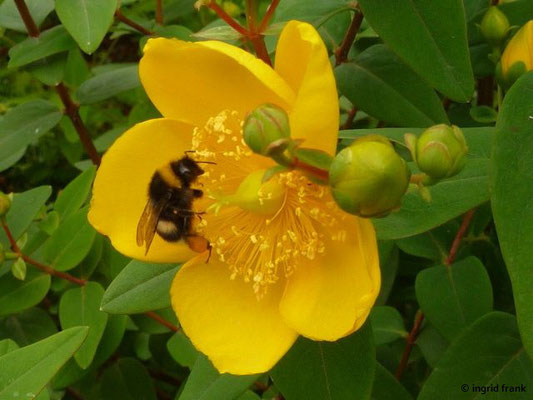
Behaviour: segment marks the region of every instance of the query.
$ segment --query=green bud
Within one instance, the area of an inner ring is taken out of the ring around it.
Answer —
[[[244,122],[243,132],[244,140],[253,152],[267,156],[276,156],[281,154],[286,150],[290,143],[290,127],[287,113],[281,108],[272,104],[264,104],[249,113]]]
[[[6,215],[10,208],[11,204],[11,198],[7,195],[2,192],[0,192],[0,217],[4,217]]]
[[[429,128],[421,134],[416,145],[416,161],[420,170],[425,173],[434,180],[438,180],[452,176],[458,173],[464,166],[468,149],[465,139],[461,130],[456,126],[449,126],[444,124],[440,124]]]
[[[491,6],[487,11],[484,16],[481,22],[480,29],[481,33],[489,44],[496,45],[500,43],[506,36],[508,32],[510,25],[508,20],[505,14],[496,6]]]
[[[333,161],[329,171],[331,192],[338,205],[344,210],[349,213],[364,217],[375,217],[384,216],[400,206],[402,198],[408,187],[410,175],[410,171],[405,161],[397,154],[389,141],[379,135],[371,135],[356,140],[353,144],[339,152]]]

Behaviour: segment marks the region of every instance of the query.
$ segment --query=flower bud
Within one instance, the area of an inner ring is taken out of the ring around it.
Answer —
[[[410,172],[405,161],[397,154],[389,141],[381,136],[371,135],[356,140],[353,144],[339,152],[331,164],[329,172],[331,190],[334,198],[339,206],[346,212],[364,217],[375,217],[384,216],[400,206],[401,200],[407,189],[409,182]]]
[[[530,20],[515,34],[506,47],[501,58],[501,70],[505,85],[509,86],[524,73],[533,69],[533,20]]]
[[[421,134],[416,143],[416,161],[420,170],[425,173],[434,180],[438,180],[455,175],[462,169],[466,161],[466,156],[468,149],[465,139],[461,130],[456,126],[449,126],[444,124],[440,124],[429,128]]]
[[[264,104],[249,113],[244,122],[243,132],[244,140],[253,152],[267,156],[275,156],[284,152],[290,143],[290,129],[288,116],[286,112],[279,107],[272,104]]]
[[[491,6],[487,11],[484,16],[481,22],[480,29],[481,33],[489,44],[496,45],[500,43],[506,36],[508,32],[510,25],[508,20],[505,14],[496,6]]]
[[[11,204],[11,198],[7,195],[2,192],[0,192],[0,217],[4,217],[6,215],[10,208]]]

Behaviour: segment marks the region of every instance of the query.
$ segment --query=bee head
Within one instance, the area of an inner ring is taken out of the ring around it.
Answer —
[[[179,160],[171,163],[171,167],[175,175],[179,178],[183,185],[188,186],[196,180],[198,176],[203,175],[204,171],[198,164],[198,163],[191,158],[186,156]]]

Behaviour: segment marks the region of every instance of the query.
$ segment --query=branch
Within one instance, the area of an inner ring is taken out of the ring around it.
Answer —
[[[82,120],[79,114],[79,105],[73,102],[67,89],[61,81],[55,88],[65,107],[65,111],[71,120],[81,141],[93,164],[99,166],[101,159],[93,143],[89,133]]]
[[[335,59],[336,57],[335,67],[347,61],[348,54],[355,40],[356,35],[361,25],[363,18],[363,14],[358,4],[355,10],[355,12],[350,25],[341,44],[335,51]]]
[[[21,258],[26,262],[36,267],[45,273],[49,275],[57,277],[71,282],[78,285],[83,286],[88,282],[82,279],[77,278],[67,273],[56,270],[33,259],[28,256],[23,254],[21,250],[18,246],[7,224],[3,218],[2,220],[2,226],[10,243],[10,246],[13,252],[17,254],[17,256]]]
[[[258,32],[262,33],[267,27],[280,1],[281,0],[273,0],[271,4],[267,10],[261,22],[259,27]]]
[[[178,332],[179,328],[163,318],[154,312],[150,311],[149,311],[145,313],[145,315],[169,329],[174,332]]]
[[[210,1],[206,6],[210,8],[223,20],[231,27],[242,35],[249,38],[250,36],[250,32],[242,26],[229,15],[214,1]]]
[[[418,336],[424,317],[424,313],[418,309],[413,327],[406,339],[406,343],[400,363],[396,371],[395,376],[399,381],[402,378],[408,363],[410,355]],[[454,261],[459,247],[470,224],[475,211],[475,208],[465,213],[461,224],[457,232],[449,252],[449,254],[445,262],[445,266],[449,268]]]
[[[156,34],[154,32],[145,28],[144,27],[128,18],[121,13],[120,9],[115,10],[115,15],[116,19],[131,27],[135,29],[141,33],[148,36]]]
[[[163,25],[164,21],[163,12],[163,7],[162,0],[156,0],[156,21],[159,25]]]
[[[24,0],[14,0],[19,13],[25,25],[29,35],[32,37],[39,37],[40,33],[39,29],[32,17],[26,4]]]
[[[346,122],[341,126],[341,130],[346,130],[351,128],[357,113],[358,109],[355,107],[354,107],[348,111]]]

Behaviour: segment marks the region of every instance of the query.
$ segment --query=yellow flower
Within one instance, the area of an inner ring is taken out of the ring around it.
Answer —
[[[316,185],[297,171],[281,173],[262,185],[262,172],[274,165],[272,160],[252,153],[242,141],[242,123],[247,112],[265,103],[275,104],[289,113],[292,137],[304,139],[305,145],[334,154],[339,120],[337,91],[327,51],[316,30],[309,24],[293,21],[286,25],[277,44],[275,69],[237,47],[220,42],[209,41],[192,43],[162,38],[148,40],[140,65],[140,77],[146,92],[165,118],[150,120],[135,126],[120,137],[105,154],[95,180],[89,220],[98,231],[108,236],[117,250],[136,259],[159,262],[186,262],[177,273],[171,287],[171,301],[183,329],[197,348],[208,356],[219,371],[237,374],[249,374],[267,371],[283,356],[299,335],[316,340],[334,341],[358,329],[366,319],[379,291],[380,275],[375,233],[371,221],[346,214],[337,208],[327,187]],[[205,195],[194,203],[195,210],[208,212],[196,220],[195,230],[208,239],[213,247],[211,258],[191,251],[184,242],[170,243],[156,236],[147,255],[136,243],[136,227],[147,201],[147,188],[154,171],[183,156],[185,150],[197,150],[192,156],[197,160],[214,161],[217,165],[201,164],[206,171],[197,184]]]
[[[506,80],[514,81],[520,75],[525,72],[533,69],[533,20],[530,20],[517,32],[509,42],[501,58],[501,66],[503,75]]]

